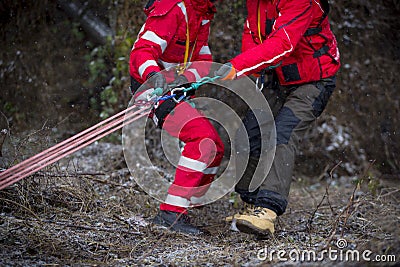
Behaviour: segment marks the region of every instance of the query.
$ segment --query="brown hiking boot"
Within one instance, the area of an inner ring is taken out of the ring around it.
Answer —
[[[277,215],[275,212],[269,209],[261,207],[256,207],[252,209],[248,209],[245,213],[241,214],[235,214],[231,219],[236,220],[236,226],[239,231],[246,233],[254,234],[259,235],[264,235],[273,234],[275,229],[274,230],[274,225]],[[231,218],[227,217],[227,221]]]

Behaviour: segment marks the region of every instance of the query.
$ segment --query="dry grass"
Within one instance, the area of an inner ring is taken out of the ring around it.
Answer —
[[[118,158],[118,154],[112,156],[100,145],[88,147],[79,154],[28,178],[0,192],[1,216],[0,227],[1,264],[17,266],[68,265],[113,265],[118,266],[137,265],[190,266],[248,266],[283,263],[275,258],[271,261],[256,259],[260,249],[277,250],[311,250],[317,253],[329,248],[335,249],[337,240],[344,238],[348,243],[347,249],[370,250],[375,254],[395,255],[400,257],[399,192],[398,188],[381,186],[377,190],[378,194],[374,196],[368,188],[367,171],[358,176],[336,179],[332,177],[338,165],[329,168],[330,177],[319,180],[315,178],[299,179],[294,181],[287,212],[279,218],[276,233],[272,238],[260,240],[253,236],[232,231],[229,224],[224,222],[225,216],[239,211],[242,205],[237,195],[233,194],[200,209],[191,210],[190,214],[195,224],[211,232],[210,236],[194,237],[178,234],[156,226],[150,222],[157,210],[158,204],[137,186],[125,167],[115,168],[109,158]],[[101,172],[90,172],[84,167],[96,160],[105,167]],[[333,266],[339,263],[325,259],[324,264]],[[98,156],[83,157],[94,153]],[[82,168],[76,167],[79,160]]]

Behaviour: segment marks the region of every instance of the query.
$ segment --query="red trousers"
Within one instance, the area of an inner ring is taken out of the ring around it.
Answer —
[[[181,102],[175,108],[166,118],[163,127],[170,135],[185,143],[176,171],[174,181],[168,190],[168,194],[165,202],[160,205],[160,209],[175,212],[186,213],[189,206],[194,206],[198,203],[201,204],[200,199],[207,191],[216,174],[224,153],[224,145],[214,127],[206,117],[186,102]]]

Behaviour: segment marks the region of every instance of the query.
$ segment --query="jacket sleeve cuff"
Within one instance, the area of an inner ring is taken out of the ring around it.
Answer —
[[[230,60],[232,61],[228,61],[232,64],[232,69],[234,70],[234,74],[236,78],[237,78],[243,75],[244,74],[240,75],[239,74],[239,70],[237,66],[238,65],[237,62],[236,63],[234,59]]]

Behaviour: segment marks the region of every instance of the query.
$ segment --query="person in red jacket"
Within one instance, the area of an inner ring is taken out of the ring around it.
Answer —
[[[131,89],[133,93],[144,83],[148,80],[153,83],[154,88],[166,88],[167,83],[181,84],[197,81],[209,73],[212,57],[208,42],[211,21],[215,12],[214,4],[208,0],[150,0],[145,9],[147,19],[140,31],[131,51],[130,60]],[[170,187],[166,199],[160,206],[160,211],[153,220],[154,223],[166,226],[175,231],[196,235],[203,233],[200,229],[190,223],[187,213],[187,208],[197,204],[216,174],[223,156],[224,146],[217,132],[208,119],[184,100],[177,105],[171,98],[161,103],[153,110],[152,117],[157,126],[162,128],[185,144],[180,157],[173,183]],[[199,61],[204,61],[200,64],[195,63]]]
[[[258,88],[262,91],[268,102],[274,115],[276,131],[276,151],[270,172],[266,176],[260,187],[253,191],[249,190],[249,185],[259,160],[261,145],[260,127],[253,113],[261,111],[249,111],[244,120],[250,143],[250,159],[243,176],[234,189],[240,194],[243,201],[253,205],[244,213],[238,213],[226,220],[236,219],[236,225],[239,230],[244,232],[262,235],[274,232],[274,224],[276,217],[284,213],[287,206],[289,192],[293,171],[296,151],[306,132],[316,119],[323,111],[336,85],[335,76],[340,66],[340,60],[336,39],[330,28],[328,17],[329,6],[327,0],[247,0],[247,6],[248,16],[245,22],[242,40],[242,53],[237,56],[221,67],[214,73],[224,80],[230,80],[237,79],[246,75],[252,75]]]

